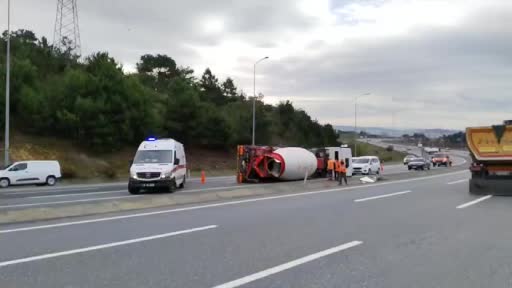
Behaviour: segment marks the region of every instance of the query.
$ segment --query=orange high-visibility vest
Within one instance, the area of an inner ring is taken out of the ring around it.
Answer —
[[[341,162],[339,161],[335,161],[336,167],[336,172],[341,172],[342,166]]]
[[[341,168],[340,166],[340,172],[342,173],[346,173],[347,171],[346,167],[344,163],[340,164]]]
[[[329,160],[328,161],[327,169],[329,170],[333,170],[335,165],[335,161],[331,159]]]

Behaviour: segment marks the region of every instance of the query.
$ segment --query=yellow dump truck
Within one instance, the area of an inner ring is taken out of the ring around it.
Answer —
[[[485,127],[470,127],[466,129],[466,136],[467,146],[473,160],[470,167],[471,175],[469,189],[471,194],[485,195],[489,194],[498,195],[512,195],[512,120],[507,120],[501,125],[496,125]]]

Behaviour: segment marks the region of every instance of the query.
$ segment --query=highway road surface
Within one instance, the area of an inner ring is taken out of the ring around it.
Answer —
[[[76,185],[49,187],[37,187],[33,186],[21,187],[16,187],[0,190],[0,212],[10,210],[23,209],[33,207],[50,207],[70,205],[85,203],[93,203],[123,199],[146,197],[151,197],[151,194],[147,195],[130,195],[127,190],[127,183],[122,182],[120,183]],[[207,177],[206,184],[201,184],[198,178],[188,180],[185,189],[175,192],[178,194],[233,190],[243,187],[250,187],[255,185],[250,184],[242,185],[237,184],[234,176],[224,176],[222,177]],[[411,173],[411,176],[417,175],[419,171],[408,171],[406,166],[399,164],[388,165],[384,164],[384,175],[391,175],[405,173]],[[466,163],[464,155],[454,154],[454,165],[462,165]],[[374,145],[387,146],[388,144],[376,139],[372,139]],[[447,169],[443,167],[434,169]],[[459,152],[463,154],[467,152]]]
[[[384,182],[369,186],[345,187],[340,190],[317,191],[309,194],[291,194],[164,209],[159,209],[0,226],[0,287],[220,287],[433,287],[509,287],[511,282],[512,232],[502,221],[508,221],[512,215],[512,198],[469,196],[466,171],[453,171],[446,174]]]

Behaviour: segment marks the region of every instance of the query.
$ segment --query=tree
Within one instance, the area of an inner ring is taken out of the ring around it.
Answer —
[[[228,77],[222,84],[222,91],[225,96],[233,99],[237,97],[238,96],[237,91],[237,89],[232,79]]]
[[[199,83],[199,86],[201,90],[201,100],[211,102],[217,105],[224,105],[228,101],[227,97],[225,97],[219,84],[218,78],[217,78],[208,67],[203,74]]]
[[[170,57],[166,55],[159,54],[155,55],[146,54],[140,57],[140,61],[136,65],[138,73],[148,74],[161,78],[170,79],[177,76],[178,74],[176,62]]]
[[[248,99],[243,91],[239,92],[232,78],[220,82],[210,69],[206,69],[200,79],[195,79],[192,68],[179,66],[170,56],[159,54],[142,56],[137,64],[137,73],[125,74],[120,64],[106,52],[95,53],[81,61],[67,49],[55,49],[44,36],[40,39],[30,30],[12,31],[11,37],[13,50],[11,88],[11,114],[17,126],[16,131],[64,138],[89,149],[105,152],[118,149],[126,145],[138,143],[147,136],[154,135],[176,138],[188,146],[202,146],[210,149],[233,147],[238,144],[249,144],[252,137],[252,99]],[[259,94],[256,100],[256,143],[262,145],[337,146],[337,133],[330,124],[321,125],[317,120],[313,120],[305,111],[295,108],[289,100],[275,106],[263,103],[263,95]],[[5,63],[6,31],[0,39],[0,79],[5,79]],[[5,81],[0,81],[0,108],[5,99]],[[0,125],[4,120],[4,110],[0,109]]]

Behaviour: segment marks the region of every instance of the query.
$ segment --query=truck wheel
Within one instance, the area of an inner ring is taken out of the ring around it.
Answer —
[[[493,189],[486,185],[485,180],[471,178],[469,181],[469,193],[473,195],[486,195],[493,194]]]
[[[186,176],[184,176],[183,179],[182,183],[179,185],[179,188],[183,189],[185,185],[186,181]]]
[[[408,169],[409,171],[413,169],[409,166]]]
[[[46,180],[46,185],[50,186],[54,186],[55,185],[57,180],[56,179],[54,176],[48,176]]]
[[[10,180],[7,178],[4,178],[0,179],[0,187],[3,188],[7,188],[10,184]]]

